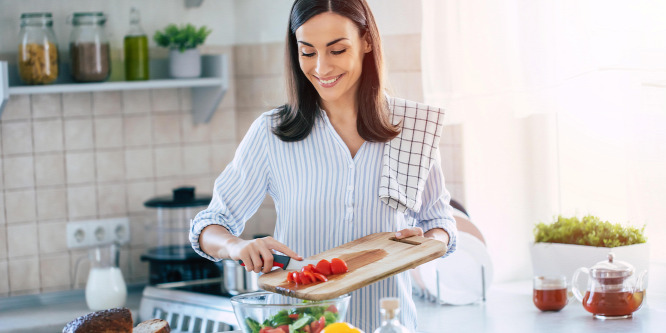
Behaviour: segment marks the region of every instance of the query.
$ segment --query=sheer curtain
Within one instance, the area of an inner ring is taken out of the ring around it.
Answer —
[[[666,170],[666,4],[659,1],[557,0],[512,0],[494,1],[472,0],[422,0],[422,69],[425,102],[447,108],[447,122],[462,124],[465,204],[487,238],[494,262],[497,282],[528,277],[531,273],[528,249],[534,223],[548,221],[556,214],[573,215],[594,214],[608,220],[639,226],[645,225],[652,251],[653,271],[665,271],[666,247],[658,239],[666,239]]]

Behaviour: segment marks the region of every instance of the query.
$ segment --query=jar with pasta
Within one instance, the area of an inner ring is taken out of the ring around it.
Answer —
[[[18,70],[21,80],[27,84],[48,84],[54,82],[58,76],[58,56],[57,43],[53,27],[52,13],[22,13],[21,18],[20,43],[18,53]]]
[[[79,13],[74,13],[71,21],[73,28],[70,38],[70,55],[72,75],[75,81],[82,82],[97,82],[106,80],[109,76],[110,72],[110,45],[105,30],[106,16],[101,12],[81,12]]]

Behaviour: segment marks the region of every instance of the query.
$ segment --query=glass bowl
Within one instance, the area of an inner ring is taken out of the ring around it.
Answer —
[[[301,299],[285,296],[270,292],[263,291],[238,295],[231,298],[231,302],[238,322],[244,333],[263,333],[269,329],[279,329],[270,332],[275,333],[283,332],[290,333],[290,326],[292,332],[317,332],[330,323],[344,321],[351,296],[345,295],[330,300],[320,301],[305,301]],[[306,331],[305,326],[311,326]]]

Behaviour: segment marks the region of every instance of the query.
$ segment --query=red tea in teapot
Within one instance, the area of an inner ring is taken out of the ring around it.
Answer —
[[[621,291],[619,292],[593,292],[587,291],[582,301],[583,307],[589,312],[598,316],[609,317],[628,317],[641,306],[644,296],[644,291],[634,292]]]
[[[544,311],[559,311],[567,305],[568,300],[567,289],[562,287],[561,289],[535,289],[533,293],[533,301],[535,305],[539,310]]]

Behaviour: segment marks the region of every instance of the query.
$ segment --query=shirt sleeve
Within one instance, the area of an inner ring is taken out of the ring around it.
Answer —
[[[222,260],[208,255],[201,250],[199,243],[199,238],[202,230],[209,225],[215,224],[223,226],[236,236],[240,235],[244,229],[246,221],[256,212],[263,201],[269,186],[270,180],[267,149],[269,114],[265,113],[252,124],[236,151],[232,161],[217,178],[214,184],[213,196],[208,208],[198,213],[195,218],[191,221],[189,239],[194,250],[200,255],[210,260],[217,261]]]
[[[438,151],[436,161],[433,162],[428,175],[422,195],[422,205],[419,212],[415,213],[410,210],[412,217],[418,221],[418,226],[422,228],[424,233],[434,228],[442,228],[448,233],[449,237],[448,247],[447,251],[443,257],[446,257],[455,251],[458,233],[455,220],[453,216],[453,211],[450,205],[451,196],[445,186],[445,179],[441,167],[441,162]]]

